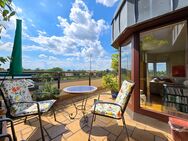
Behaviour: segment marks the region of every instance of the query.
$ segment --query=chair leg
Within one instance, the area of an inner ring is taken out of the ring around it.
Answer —
[[[55,108],[54,107],[52,108],[53,112],[54,120],[57,121],[56,118]]]
[[[38,113],[40,127],[41,131],[42,141],[45,141],[43,129],[41,118],[40,112],[39,115]]]
[[[94,115],[94,121],[96,121],[96,115]]]
[[[128,140],[129,141],[129,137],[127,128],[125,122],[124,116],[122,116],[123,125],[126,130],[126,132]]]
[[[24,120],[25,125],[27,121],[27,115]]]
[[[93,114],[92,118],[91,125],[89,133],[88,141],[90,141],[90,139],[92,128],[95,116],[97,115]]]

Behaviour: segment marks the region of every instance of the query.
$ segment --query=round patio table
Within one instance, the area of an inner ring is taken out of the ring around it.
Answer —
[[[73,100],[72,98],[72,103],[74,106],[76,110],[76,112],[74,115],[73,113],[69,114],[69,116],[72,120],[73,119],[77,116],[78,110],[81,110],[83,114],[84,118],[84,122],[87,123],[88,119],[88,118],[85,114],[86,106],[89,92],[90,93],[92,93],[96,91],[97,89],[97,87],[93,86],[83,85],[83,86],[81,85],[79,86],[70,86],[63,89],[64,92],[71,94],[83,94],[82,100],[82,104],[80,105],[76,105],[74,101]]]

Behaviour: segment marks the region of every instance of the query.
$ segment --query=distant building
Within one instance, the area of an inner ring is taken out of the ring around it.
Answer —
[[[74,73],[68,72],[64,74],[66,75],[64,76],[68,76],[66,77],[70,76],[74,76]]]

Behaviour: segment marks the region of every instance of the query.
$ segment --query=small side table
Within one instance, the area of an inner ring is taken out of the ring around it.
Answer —
[[[74,113],[70,113],[69,115],[70,119],[74,119],[77,115],[78,114],[78,110],[81,110],[83,114],[84,118],[84,123],[87,123],[88,122],[88,118],[85,114],[86,106],[89,92],[90,93],[92,93],[96,91],[97,89],[97,87],[93,86],[69,86],[71,87],[67,87],[62,90],[66,92],[66,93],[73,94],[83,94],[82,104],[80,105],[76,105],[74,101],[73,100],[72,98],[72,103],[74,106],[76,110],[76,111],[75,115]]]

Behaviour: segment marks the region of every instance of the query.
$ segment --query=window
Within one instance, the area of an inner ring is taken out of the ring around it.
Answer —
[[[140,33],[140,103],[142,108],[144,108],[159,112],[163,112],[168,114],[172,114],[177,116],[181,116],[187,114],[188,114],[188,89],[184,87],[184,82],[188,77],[188,62],[187,55],[188,57],[187,34],[187,21],[183,21],[178,23],[173,24],[159,28],[154,29]]]
[[[160,63],[156,63],[156,76],[160,77],[165,76],[167,76],[167,67],[166,62],[158,62]]]
[[[121,47],[121,78],[122,82],[124,80],[130,80],[131,78],[131,69],[132,65],[131,58],[132,56],[131,51],[131,47],[132,45],[130,41],[129,43]]]

